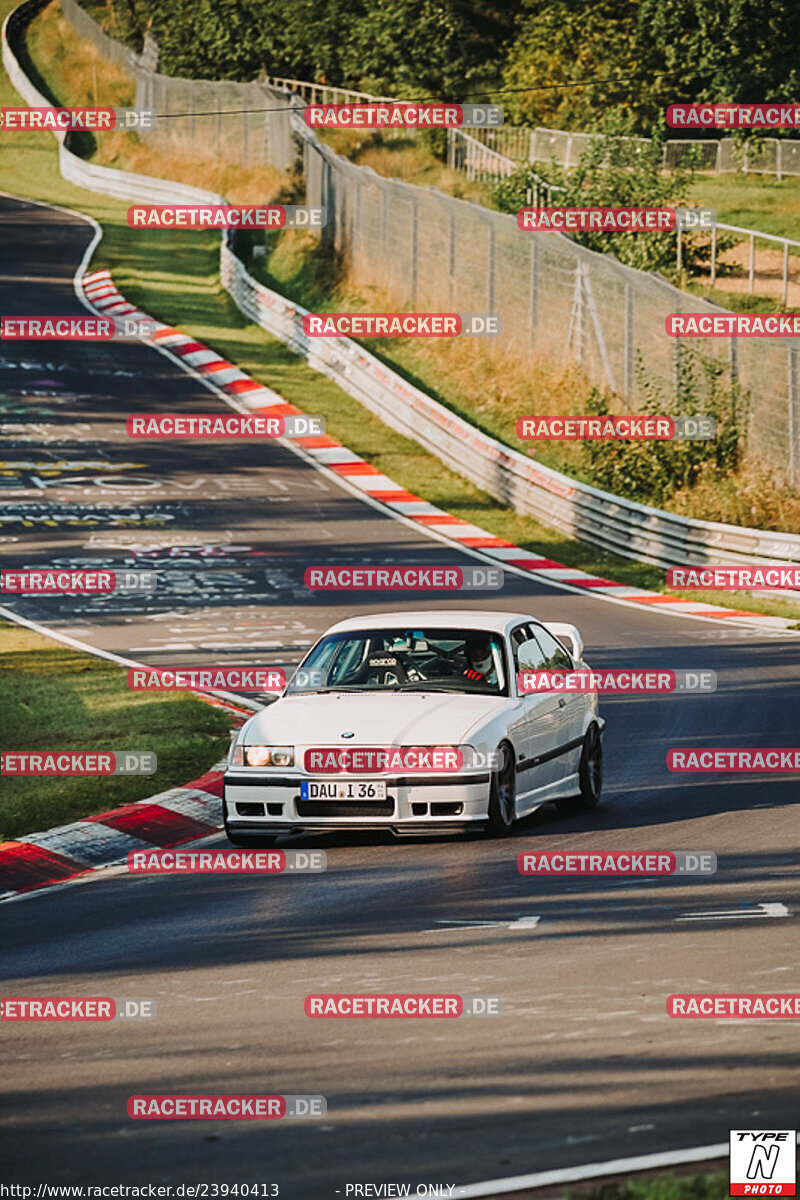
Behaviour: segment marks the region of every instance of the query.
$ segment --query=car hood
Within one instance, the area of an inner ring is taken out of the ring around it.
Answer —
[[[246,727],[244,741],[248,744],[298,745],[368,745],[373,746],[455,744],[467,741],[471,731],[504,710],[510,702],[506,697],[436,693],[329,693],[321,695],[288,696],[280,699],[257,715]],[[350,731],[354,736],[345,741],[341,735]]]

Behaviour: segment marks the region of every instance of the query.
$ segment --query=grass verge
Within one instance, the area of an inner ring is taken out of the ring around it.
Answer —
[[[0,142],[0,163],[5,188],[20,195],[71,206],[95,217],[105,230],[92,267],[110,267],[120,289],[129,300],[165,322],[175,323],[302,409],[325,415],[329,433],[403,486],[469,522],[477,524],[531,552],[595,574],[640,587],[664,591],[664,572],[574,541],[532,519],[513,512],[447,468],[416,443],[393,432],[330,381],[316,373],[282,343],[245,320],[221,286],[218,275],[218,235],[211,231],[133,230],[126,225],[126,204],[83,191],[59,176],[55,141],[50,134],[25,132]],[[294,287],[322,289],[322,283],[309,272],[302,234],[290,234],[279,245],[287,247],[283,291],[290,296]],[[685,597],[778,616],[800,617],[800,608],[785,601],[756,599],[736,595],[687,593]],[[4,75],[0,79],[0,104],[12,106],[20,101]],[[35,40],[29,44],[41,76],[49,78],[49,64],[37,55]],[[72,91],[58,96],[62,103],[77,104],[87,101]],[[415,362],[391,364],[416,379]],[[0,16],[15,8],[15,0],[0,0]],[[274,254],[269,262],[272,272],[281,267]],[[492,424],[478,415],[479,424],[493,432]],[[104,100],[101,77],[99,102]],[[430,390],[430,374],[424,384]]]
[[[198,699],[180,694],[133,693],[127,688],[125,668],[66,648],[26,629],[3,621],[0,625],[0,709],[3,713],[3,749],[7,751],[151,751],[157,755],[158,772],[147,776],[4,776],[0,805],[0,839],[11,839],[136,801],[199,777],[227,752],[231,719],[225,712]]]
[[[728,1195],[728,1176],[722,1172],[677,1176],[671,1174],[651,1176],[619,1182],[601,1184],[588,1190],[571,1191],[564,1194],[568,1200],[601,1200],[721,1200]]]

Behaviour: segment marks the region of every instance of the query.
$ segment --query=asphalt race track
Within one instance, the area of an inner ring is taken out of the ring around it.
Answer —
[[[327,873],[270,879],[130,876],[121,868],[3,905],[2,993],[154,997],[159,1017],[148,1023],[3,1025],[4,1179],[26,1183],[47,1153],[47,1179],[67,1183],[278,1182],[281,1197],[331,1199],[355,1182],[461,1183],[725,1141],[730,1128],[787,1128],[796,1114],[800,1036],[796,1022],[669,1019],[664,1002],[669,993],[800,991],[797,932],[800,795],[791,776],[670,775],[664,757],[671,745],[791,747],[797,741],[800,640],[618,605],[508,575],[505,590],[465,601],[578,624],[592,665],[710,669],[718,673],[718,691],[704,695],[607,699],[605,802],[592,815],[546,808],[504,840],[430,838],[401,842],[362,833],[306,837],[293,843],[327,850]],[[221,403],[194,379],[142,344],[1,343],[0,422],[2,429],[0,560],[3,566],[151,566],[166,581],[147,599],[5,598],[12,610],[90,644],[157,665],[292,665],[325,626],[345,615],[416,604],[451,607],[452,598],[311,595],[302,584],[306,565],[355,561],[460,563],[464,555],[373,509],[285,448],[275,444],[130,441],[124,421],[131,412],[219,412]],[[55,211],[2,199],[0,309],[4,315],[83,315],[71,279],[92,234],[87,224]],[[695,880],[530,879],[516,873],[519,851],[540,849],[713,850],[719,874]],[[503,1017],[449,1021],[312,1021],[302,1011],[308,991],[410,992],[416,990],[501,995]],[[130,1121],[127,1096],[139,1093],[321,1093],[329,1105],[324,1121]]]

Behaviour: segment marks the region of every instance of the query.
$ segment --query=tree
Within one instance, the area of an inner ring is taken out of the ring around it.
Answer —
[[[715,0],[711,5],[698,0],[642,0],[638,21],[640,35],[654,73],[665,71],[673,73],[669,79],[654,79],[650,96],[662,106],[678,101],[745,102],[791,99],[800,92],[800,70],[796,48],[800,42],[800,9],[795,0]]]
[[[577,0],[573,4],[560,0],[527,0],[503,72],[504,88],[514,91],[503,100],[512,122],[571,130],[602,130],[608,110],[627,114],[630,129],[647,110],[646,88],[641,81],[588,87],[568,86],[588,80],[640,76],[644,70],[637,19],[639,0]]]

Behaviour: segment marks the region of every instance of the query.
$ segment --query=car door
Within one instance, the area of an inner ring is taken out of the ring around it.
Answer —
[[[523,708],[520,721],[521,736],[518,740],[517,771],[517,789],[521,812],[525,807],[524,797],[534,798],[533,793],[557,783],[567,775],[567,765],[564,760],[563,747],[569,740],[569,724],[568,703],[563,695],[550,692],[523,694],[517,689],[517,674],[521,671],[537,671],[546,669],[544,653],[535,634],[536,628],[531,622],[514,628],[510,637],[514,667],[513,687],[522,700]]]
[[[566,720],[565,736],[562,743],[571,747],[561,757],[563,770],[562,777],[574,774],[578,769],[584,729],[584,717],[587,705],[586,695],[577,691],[568,691],[559,698]],[[549,630],[533,622],[532,631],[541,650],[545,669],[551,671],[571,671],[575,665],[570,655]]]

